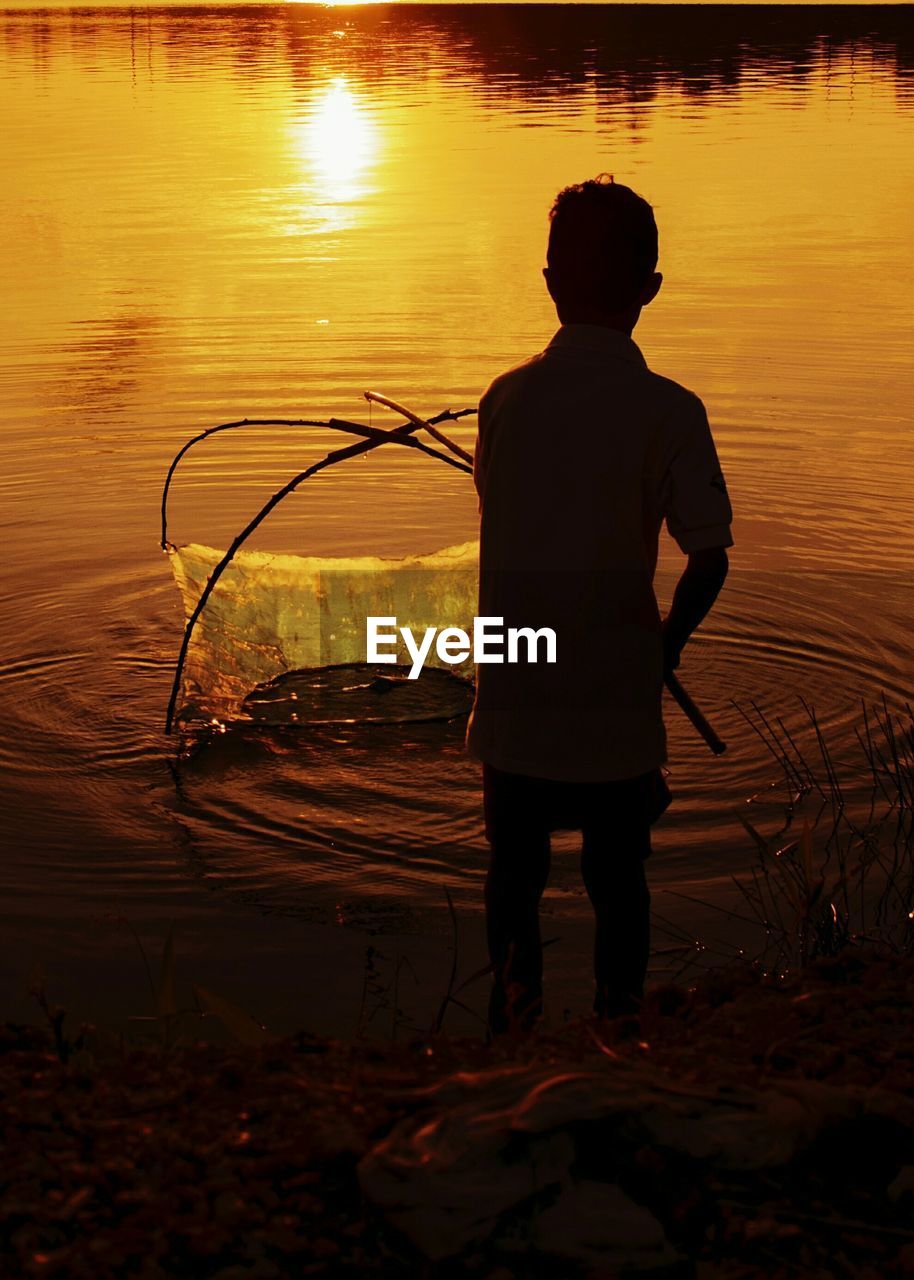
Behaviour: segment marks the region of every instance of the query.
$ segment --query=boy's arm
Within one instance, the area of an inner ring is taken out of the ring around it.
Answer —
[[[669,613],[663,624],[664,669],[668,672],[678,667],[683,647],[715,603],[728,573],[729,561],[726,548],[733,544],[730,529],[732,510],[704,406],[696,397],[690,397],[689,412],[679,432],[679,444],[670,463],[664,509],[668,529],[688,558],[688,564],[677,585]]]
[[[664,622],[662,631],[664,668],[665,673],[676,669],[679,665],[681,653],[690,636],[702,622],[714,604],[727,576],[729,565],[727,550],[722,546],[693,552],[688,556],[688,564],[677,585],[670,610]]]

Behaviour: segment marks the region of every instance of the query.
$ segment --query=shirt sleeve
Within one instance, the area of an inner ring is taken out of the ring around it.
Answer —
[[[704,406],[697,397],[693,399],[691,411],[678,436],[665,478],[663,512],[670,533],[684,553],[732,546],[733,542],[731,531],[732,509]]]

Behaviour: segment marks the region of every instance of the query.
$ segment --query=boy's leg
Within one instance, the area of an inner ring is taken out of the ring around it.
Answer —
[[[594,971],[596,988],[594,1010],[599,1015],[611,1017],[637,1011],[642,998],[650,950],[650,896],[645,873],[645,860],[650,853],[650,818],[634,789],[628,792],[621,787],[619,801],[607,809],[598,820],[584,826],[581,864],[584,882],[595,914]]]
[[[496,1034],[507,1031],[512,1021],[530,1027],[542,1012],[542,949],[539,920],[539,904],[548,878],[550,861],[550,833],[544,807],[536,802],[539,781],[505,773],[485,764],[483,771],[486,830],[490,845],[490,862],[485,887],[487,937],[490,961],[493,967],[493,984],[489,1010],[490,1029]]]

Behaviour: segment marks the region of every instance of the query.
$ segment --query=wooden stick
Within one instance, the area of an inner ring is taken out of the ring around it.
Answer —
[[[665,684],[673,698],[715,755],[723,754],[727,750],[726,745],[719,737],[683,687],[675,673],[670,672],[665,677]]]
[[[302,482],[327,467],[369,451],[387,442],[399,443],[427,423],[410,421],[388,432],[371,430],[371,436],[345,448],[333,451],[321,460],[297,475],[273,495],[233,541],[230,547],[212,571],[192,613],[187,622],[177,663],[166,716],[165,734],[171,733],[183,669],[194,628],[216,584],[240,547],[272,510]],[[435,450],[424,447],[424,451],[464,470],[469,469]]]
[[[457,456],[472,465],[474,460],[472,455],[454,442],[442,432],[438,431],[432,422],[420,418],[405,407],[392,399],[372,391],[365,391],[364,396],[367,401],[381,404],[400,414],[418,427],[424,428],[437,440]]]
[[[246,426],[255,425],[326,426],[325,422],[315,422],[303,420],[261,420],[241,419],[208,428],[186,442],[175,455],[169,467],[164,484],[161,501],[161,546],[164,551],[167,545],[167,501],[172,480],[178,465],[183,457],[193,446],[214,434]]]
[[[211,427],[187,441],[176,454],[167,472],[161,499],[161,546],[163,550],[167,548],[167,506],[171,483],[178,465],[187,452],[195,445],[214,434],[245,427],[260,426],[319,427],[362,436],[367,439],[390,439],[389,433],[362,424],[336,419],[324,420],[250,419],[246,418]],[[453,462],[412,437],[404,437],[391,442],[412,447],[437,457],[468,472],[471,468]],[[431,421],[454,420],[475,410],[465,410],[454,412],[446,410]]]

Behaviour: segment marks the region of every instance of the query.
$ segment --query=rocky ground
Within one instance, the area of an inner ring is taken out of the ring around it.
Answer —
[[[398,1046],[334,1043],[303,1035],[260,1047],[122,1048],[97,1038],[63,1064],[42,1031],[11,1027],[0,1033],[3,1144],[0,1270],[3,1276],[250,1280],[305,1276],[525,1278],[645,1275],[730,1280],[745,1276],[887,1278],[914,1274],[914,961],[850,950],[797,979],[772,984],[747,971],[712,974],[692,990],[669,987],[651,993],[639,1024],[585,1022],[496,1048],[442,1037]]]

